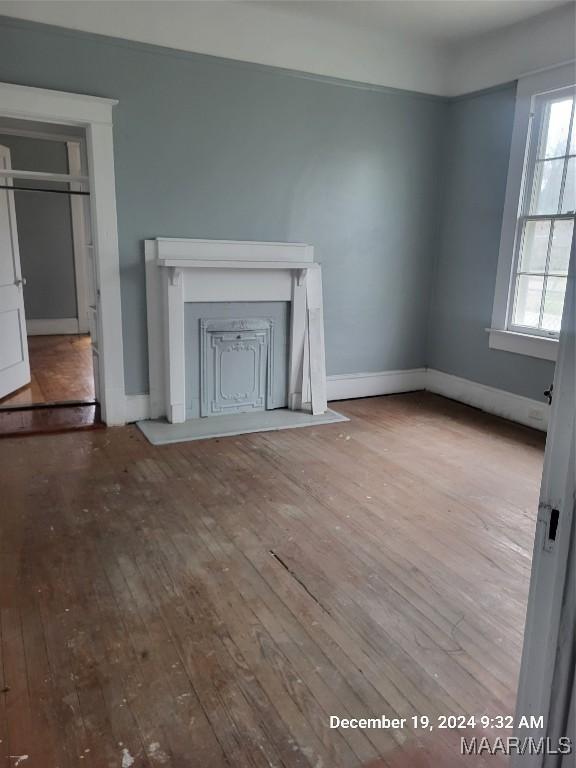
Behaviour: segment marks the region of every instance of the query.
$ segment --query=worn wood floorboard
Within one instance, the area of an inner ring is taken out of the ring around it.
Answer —
[[[356,717],[469,714],[512,714],[514,707],[543,453],[543,435],[429,394],[419,393],[339,403],[350,423],[152,448],[135,427],[0,440],[0,763],[21,768],[154,768],[448,768],[505,765],[498,757],[460,757],[460,736],[474,731],[414,729],[376,730],[329,729],[329,716]]]

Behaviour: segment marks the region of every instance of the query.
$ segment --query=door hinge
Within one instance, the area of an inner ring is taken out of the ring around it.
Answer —
[[[547,503],[540,503],[539,510],[538,521],[545,526],[543,547],[545,551],[552,551],[557,541],[560,513],[558,509]]]

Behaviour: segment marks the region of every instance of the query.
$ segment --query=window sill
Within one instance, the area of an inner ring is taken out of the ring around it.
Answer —
[[[493,349],[510,352],[552,361],[556,362],[558,349],[558,339],[526,334],[510,331],[490,328],[486,329],[489,335],[489,347]]]

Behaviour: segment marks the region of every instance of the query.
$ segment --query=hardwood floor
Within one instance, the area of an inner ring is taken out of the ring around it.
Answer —
[[[0,410],[0,438],[48,434],[55,434],[78,430],[102,429],[106,426],[101,422],[99,405],[84,404],[80,405],[64,405],[49,407],[37,407]]]
[[[95,396],[90,335],[55,335],[53,336],[28,336],[28,343],[31,374],[31,383],[16,392],[0,400],[0,408],[7,408],[75,401],[80,402],[93,402]]]
[[[39,768],[174,766],[178,768],[436,768],[506,765],[504,757],[460,757],[460,737],[474,731],[413,729],[410,717],[458,714],[512,714],[514,706],[543,452],[544,436],[427,393],[343,402],[335,407],[351,418],[350,423],[152,448],[135,427],[0,441],[2,476],[0,530],[0,765]],[[409,718],[403,730],[329,729],[329,716]]]

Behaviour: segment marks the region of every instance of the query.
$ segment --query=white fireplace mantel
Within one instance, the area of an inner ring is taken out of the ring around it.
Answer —
[[[151,418],[165,416],[172,424],[186,421],[185,344],[184,309],[186,302],[291,301],[291,320],[289,350],[289,406],[291,410],[311,409],[314,414],[324,413],[327,409],[321,271],[320,265],[314,262],[313,248],[306,244],[164,238],[145,241]]]

